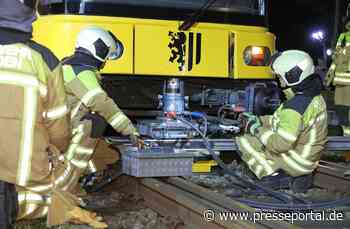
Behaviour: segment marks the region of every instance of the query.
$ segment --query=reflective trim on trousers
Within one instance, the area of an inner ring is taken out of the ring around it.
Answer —
[[[303,167],[296,163],[293,159],[289,157],[284,153],[281,154],[282,158],[287,165],[294,170],[304,174],[309,173],[313,171],[313,169],[307,169]]]
[[[260,173],[262,173],[264,169],[263,166],[262,166],[258,164],[255,163],[257,162],[254,157],[252,157],[248,160],[247,164],[251,169],[257,177],[261,177],[262,174]]]
[[[28,179],[31,174],[31,164],[32,158],[33,142],[34,128],[36,120],[37,104],[37,92],[35,88],[31,87],[28,87],[23,90],[25,91],[24,96],[24,106],[23,117],[21,143],[20,148],[20,152],[18,164],[17,175],[17,184],[21,186],[26,186]]]
[[[266,131],[261,135],[260,139],[263,145],[266,145],[269,139],[274,133],[273,131],[269,130]]]
[[[88,163],[88,167],[91,173],[93,173],[97,172],[97,169],[95,165],[91,159]]]
[[[38,213],[37,217],[40,218],[45,217],[48,213],[49,207],[47,206],[43,206],[45,207],[41,207],[41,211],[42,212]]]
[[[262,166],[258,164],[255,168],[255,173],[257,177],[261,177],[262,173],[264,169],[263,166]]]
[[[72,171],[72,167],[70,163],[67,163],[67,167],[60,176],[59,176],[54,180],[54,184],[58,186],[65,182],[72,174],[73,170]],[[50,190],[53,186],[53,184],[49,184],[45,185],[42,185],[29,187],[28,189],[33,191],[36,192],[45,192]]]
[[[64,171],[62,175],[55,179],[54,183],[56,184],[54,185],[58,185],[64,183],[64,181],[68,178],[69,178],[72,173],[73,169],[72,171],[72,167],[70,163],[68,163],[67,167]]]
[[[79,146],[76,148],[76,153],[80,155],[92,155],[94,151],[93,147],[92,149],[90,148]]]
[[[262,165],[267,174],[268,175],[273,173],[274,171],[272,167],[271,168],[270,163],[266,162],[268,161],[259,154],[263,154],[259,152],[258,152],[252,147],[247,139],[243,137],[242,136],[239,140],[244,148],[245,148],[248,153],[255,158],[260,165]]]
[[[297,162],[299,164],[303,166],[308,167],[314,168],[316,164],[316,163],[313,162],[306,159],[299,155],[296,151],[292,150],[288,151],[288,154],[289,152],[291,158]]]
[[[43,113],[43,117],[46,119],[52,120],[60,118],[64,116],[68,113],[69,110],[67,105],[63,105],[58,107],[50,109],[47,111]]]
[[[75,166],[80,169],[84,169],[88,166],[88,162],[84,161],[80,161],[75,159],[70,160],[70,162]]]
[[[84,132],[77,132],[73,138],[72,139],[71,143],[68,148],[67,153],[66,151],[65,156],[67,160],[71,160],[74,156],[78,147],[79,147],[79,144],[83,138],[85,134]]]
[[[256,161],[254,157],[251,157],[248,161],[248,163],[247,161],[248,166],[255,166],[253,165],[257,162]]]
[[[19,192],[18,195],[18,200],[19,204],[23,203],[24,202],[30,202],[43,203],[44,201],[44,197],[43,199],[42,195],[30,192],[24,191],[26,192]]]
[[[38,204],[30,203],[26,203],[25,207],[25,211],[24,216],[28,216],[34,213],[39,207],[39,205]]]
[[[51,189],[53,186],[52,184],[47,184],[49,185],[45,185],[33,186],[27,188],[30,190],[36,192],[45,192]]]

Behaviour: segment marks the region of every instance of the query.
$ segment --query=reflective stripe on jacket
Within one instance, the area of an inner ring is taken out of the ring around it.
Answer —
[[[343,34],[342,32],[338,38],[337,42],[336,47],[341,47],[350,46],[350,31],[344,33]]]
[[[25,186],[31,183],[39,182],[49,176],[49,164],[48,147],[55,147],[64,152],[69,144],[71,130],[70,129],[67,105],[63,81],[62,70],[57,59],[48,49],[34,42],[29,42],[25,44],[21,43],[6,45],[0,45],[0,89],[1,97],[0,126],[2,129],[2,133],[0,137],[0,179],[21,186]]]
[[[243,155],[243,159],[259,178],[273,174],[277,169],[282,169],[292,176],[298,176],[311,173],[317,166],[326,141],[327,131],[327,114],[325,101],[322,96],[315,96],[307,107],[303,114],[298,113],[297,111],[287,107],[283,103],[272,116],[267,116],[261,117],[263,125],[259,130],[258,137],[245,136],[238,138],[238,143]]]
[[[334,72],[334,76],[333,83],[335,86],[339,85],[341,86],[350,85],[350,32],[346,32],[348,33],[343,33],[339,36],[336,48],[336,50],[333,56],[333,62],[330,68]]]
[[[72,119],[76,119],[76,117],[80,117],[88,111],[92,111],[97,113],[104,117],[113,128],[118,132],[124,135],[138,134],[136,130],[127,116],[123,113],[112,99],[105,92],[100,85],[98,72],[87,68],[76,74],[73,67],[70,65],[63,65],[65,85],[71,110],[71,115]]]

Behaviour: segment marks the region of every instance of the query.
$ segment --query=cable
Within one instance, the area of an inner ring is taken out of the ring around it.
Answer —
[[[300,204],[294,204],[288,205],[284,204],[272,203],[261,202],[257,201],[244,199],[240,198],[238,199],[239,201],[248,205],[252,207],[261,209],[282,210],[307,210],[328,209],[349,205],[350,203],[350,199],[348,196],[347,198],[343,198],[339,200],[331,201],[320,203]]]
[[[263,190],[266,193],[279,200],[280,200],[285,203],[290,203],[291,200],[295,199],[305,204],[305,200],[303,200],[294,196],[290,195],[284,194],[279,193],[257,184],[253,182],[250,178],[246,177],[242,177],[239,175],[233,172],[229,169],[227,167],[219,157],[213,151],[207,139],[200,130],[191,123],[184,119],[179,117],[178,120],[188,125],[199,133],[202,138],[207,149],[211,155],[221,168],[227,173],[235,177],[240,180],[240,181],[249,185],[257,189]]]
[[[208,120],[206,114],[201,112],[185,112],[185,116],[186,114],[190,116],[190,117],[201,118],[203,120],[204,124],[204,128],[203,132],[202,132],[205,137],[207,135],[208,125]]]

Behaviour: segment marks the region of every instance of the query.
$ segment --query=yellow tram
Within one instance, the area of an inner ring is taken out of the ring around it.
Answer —
[[[275,49],[275,36],[269,32],[266,23],[267,2],[263,0],[219,0],[213,1],[201,0],[63,0],[45,0],[41,8],[39,20],[35,23],[34,32],[34,39],[50,48],[60,59],[73,52],[76,35],[82,28],[91,25],[101,26],[113,32],[123,44],[125,49],[122,58],[116,61],[110,61],[103,72],[115,76],[160,76],[225,78],[234,79],[270,79],[272,75],[268,67],[268,59]],[[182,22],[188,22],[192,25],[186,30],[181,30]]]

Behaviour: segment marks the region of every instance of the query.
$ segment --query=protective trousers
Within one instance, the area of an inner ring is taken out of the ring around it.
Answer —
[[[91,129],[91,121],[82,121],[73,131],[71,143],[66,153],[57,157],[52,160],[52,172],[51,179],[41,184],[37,184],[27,187],[17,187],[18,191],[19,212],[18,219],[31,219],[43,217],[48,214],[48,224],[49,226],[62,224],[75,219],[74,214],[79,210],[77,207],[82,205],[82,201],[71,193],[76,186],[80,177],[86,169],[94,151],[97,140],[90,137]],[[92,219],[96,219],[96,215],[90,215]],[[95,225],[96,228],[104,228],[103,226],[99,227]],[[95,223],[99,224],[97,219]]]
[[[252,136],[248,135],[244,135],[243,137],[237,138],[240,151],[242,155],[241,158],[247,165],[252,172],[260,179],[263,177],[271,175],[278,170],[278,166],[273,158],[268,156],[271,154],[268,152],[264,152],[264,147],[262,143],[256,138]]]

